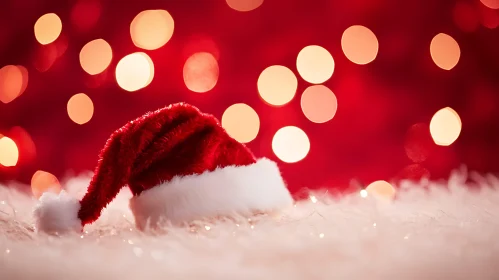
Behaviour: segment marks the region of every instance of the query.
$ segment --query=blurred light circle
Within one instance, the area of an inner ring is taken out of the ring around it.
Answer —
[[[139,13],[133,20],[130,26],[130,32],[133,43],[140,48],[148,50],[155,50],[165,45],[172,37],[174,30],[174,21],[170,13],[165,10],[146,10]]]
[[[301,129],[297,127],[293,126],[287,126],[278,130],[275,134],[272,141],[272,148],[274,153],[278,158],[284,162],[289,163],[294,163],[300,161],[306,157],[310,149],[310,143],[308,137],[305,132]]]
[[[4,136],[0,139],[0,164],[6,167],[12,167],[16,165],[18,161],[19,157],[19,152],[18,148],[16,144],[11,138]]]
[[[485,27],[490,29],[494,29],[498,27],[499,25],[499,13],[495,10],[485,7],[481,7],[480,12],[480,18],[481,24]]]
[[[376,58],[379,48],[379,44],[377,38],[373,32],[369,28],[362,26],[358,25],[354,25],[346,29],[343,34],[341,39],[341,43],[342,49],[345,55],[348,59],[354,63],[361,65],[367,64],[371,62]]]
[[[335,65],[334,59],[329,52],[324,48],[320,46],[315,45],[311,45],[304,48],[299,52],[297,59],[297,69],[301,77],[307,82],[315,84],[319,84],[324,82],[331,78],[334,71]]]
[[[434,145],[430,132],[429,127],[427,123],[416,123],[409,128],[406,134],[404,146],[407,157],[411,160],[416,163],[421,163],[428,159],[431,153],[432,148]]]
[[[40,17],[35,23],[34,28],[35,37],[38,42],[43,45],[49,44],[53,42],[60,36],[62,29],[62,23],[60,19],[56,14],[52,13],[48,13]]]
[[[459,46],[457,42],[450,36],[444,33],[440,33],[432,39],[430,46],[430,50],[431,56],[435,64],[442,69],[446,70],[450,70],[456,66],[459,60],[461,51]]]
[[[460,118],[456,111],[449,107],[446,107],[436,112],[432,118],[430,124],[430,132],[435,144],[442,146],[448,146],[455,142],[459,136],[462,128],[462,123]]]
[[[27,86],[28,80],[28,72],[26,68],[22,66],[8,65],[0,68],[0,101],[4,103],[8,103],[12,101],[22,94],[25,90]]]
[[[86,44],[82,49],[79,56],[80,60],[80,64],[84,71],[91,75],[95,75],[101,73],[110,65],[113,55],[111,46],[105,40],[101,39],[96,39]]]
[[[247,105],[242,103],[238,103],[231,106],[226,109],[222,116],[221,122],[222,126],[232,138],[236,139],[239,143],[247,143],[255,139],[259,131],[260,125],[260,121],[258,115],[253,108]]]
[[[301,97],[301,107],[304,114],[309,120],[315,123],[323,123],[328,121],[332,119],[336,113],[338,105],[336,96],[329,88],[323,85],[314,85],[308,87],[303,93]]]
[[[118,63],[116,67],[116,79],[119,86],[123,89],[130,92],[136,91],[145,87],[150,84],[154,76],[154,65],[152,61],[148,55],[142,52],[137,52],[128,55],[122,58]]]
[[[381,180],[380,181],[376,181],[368,185],[365,190],[367,191],[368,195],[372,195],[372,196],[381,198],[392,199],[395,197],[396,191],[394,187],[389,183],[385,181]]]
[[[489,8],[494,9],[499,9],[499,0],[479,0],[483,3],[482,4]]]
[[[83,93],[78,93],[80,94],[73,95],[70,99],[67,104],[67,111],[69,116],[72,121],[76,123],[81,125],[87,123],[92,118],[94,111],[94,106],[92,101],[87,95]]]
[[[250,11],[255,9],[262,5],[262,4],[264,0],[226,0],[227,4],[233,9],[237,11],[244,12]]]
[[[257,84],[259,93],[263,100],[272,105],[281,106],[291,101],[297,92],[298,81],[294,73],[287,67],[279,65],[273,65],[263,70],[258,79]]]
[[[56,176],[48,172],[39,170],[33,174],[31,181],[31,186],[32,192],[34,197],[38,199],[42,194],[46,192],[59,193],[61,189],[61,186]]]
[[[186,61],[183,68],[183,77],[185,84],[189,90],[194,92],[201,93],[209,91],[214,88],[217,83],[219,76],[219,68],[218,63],[214,56],[210,53],[204,52],[199,52],[190,56]]]

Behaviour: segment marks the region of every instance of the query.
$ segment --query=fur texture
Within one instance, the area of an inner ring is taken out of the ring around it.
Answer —
[[[142,232],[135,230],[128,205],[132,193],[125,188],[108,207],[97,222],[85,228],[86,233],[56,237],[37,234],[33,231],[32,209],[37,200],[0,186],[0,279],[46,280],[69,279],[81,280],[172,279],[239,279],[350,279],[384,279],[469,280],[498,279],[499,271],[499,180],[493,176],[466,176],[456,173],[447,181],[432,182],[424,181],[416,183],[406,182],[400,185],[396,200],[391,203],[383,203],[371,197],[363,198],[356,193],[339,199],[331,197],[324,191],[314,193],[315,199],[300,202],[280,216],[263,215],[249,219],[243,218],[215,221],[199,221],[187,227],[166,226],[154,232]],[[88,184],[88,178],[74,178],[65,184],[71,197],[82,197]]]
[[[145,191],[138,196],[131,197],[130,207],[134,215],[137,226],[142,229],[148,226],[156,226],[162,219],[166,219],[173,224],[179,224],[206,217],[213,217],[226,215],[239,214],[246,216],[258,211],[266,212],[294,206],[293,200],[282,178],[276,163],[263,157],[255,163],[247,166],[230,166],[201,174],[174,178],[170,181]]]
[[[82,227],[81,222],[77,215],[80,208],[80,202],[75,198],[73,198],[64,191],[62,191],[59,195],[48,192],[43,194],[40,198],[39,203],[35,206],[34,213],[36,228],[37,231],[55,234],[62,234],[68,231],[81,231]]]

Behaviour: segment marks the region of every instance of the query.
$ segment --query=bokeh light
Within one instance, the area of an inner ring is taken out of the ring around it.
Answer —
[[[302,160],[306,157],[310,150],[310,142],[308,137],[305,132],[301,129],[297,127],[293,126],[287,126],[278,130],[275,134],[272,141],[272,149],[274,153],[278,158],[284,162],[289,163],[294,163]]]
[[[79,93],[72,96],[69,100],[67,104],[67,111],[69,116],[72,121],[76,123],[81,125],[87,123],[92,118],[94,111],[94,106],[92,101],[85,93]]]
[[[430,46],[430,50],[431,56],[435,64],[439,67],[445,70],[450,70],[456,66],[459,60],[461,52],[458,44],[455,39],[448,35],[443,33],[438,33],[432,40]]]
[[[82,49],[79,56],[80,60],[80,64],[84,71],[91,75],[95,75],[100,73],[104,71],[108,67],[111,62],[113,54],[111,46],[105,40],[101,39],[96,39],[86,44]]]
[[[25,90],[27,86],[28,82],[28,72],[26,68],[22,66],[8,65],[0,68],[0,101],[4,103],[8,103],[12,101],[22,94]]]
[[[204,52],[200,52],[192,55],[187,59],[184,65],[183,70],[183,77],[185,84],[189,90],[194,92],[201,93],[209,91],[214,88],[217,83],[219,76],[219,68],[218,63],[214,56],[210,53]]]
[[[375,197],[381,198],[392,199],[395,197],[396,191],[394,187],[389,183],[385,181],[381,180],[380,181],[376,181],[368,185],[365,190],[367,191],[368,195],[371,195]]]
[[[155,50],[165,45],[172,37],[174,30],[174,21],[170,13],[165,10],[146,10],[139,13],[133,20],[130,26],[130,32],[133,43],[140,48],[148,50]]]
[[[11,138],[4,136],[0,138],[0,164],[6,167],[12,167],[16,165],[18,161],[19,157],[19,152],[18,148],[16,144]]]
[[[255,9],[261,6],[264,0],[226,0],[227,4],[233,9],[237,11],[244,12],[250,11]]]
[[[459,136],[462,128],[462,123],[460,118],[457,112],[450,107],[446,107],[436,112],[432,118],[430,124],[430,132],[435,144],[442,146],[448,146],[455,142]]]
[[[483,3],[482,4],[489,8],[494,9],[499,9],[499,0],[479,0]]]
[[[60,19],[56,14],[52,13],[48,13],[40,17],[35,23],[34,28],[35,37],[38,42],[43,45],[49,44],[53,42],[60,36],[62,29],[62,23]]]
[[[136,91],[148,86],[151,82],[154,76],[154,65],[152,61],[148,55],[142,52],[137,52],[128,55],[122,58],[118,63],[116,67],[116,79],[119,86],[123,89],[130,92]]]
[[[43,193],[48,192],[59,193],[61,189],[61,186],[56,176],[46,171],[38,170],[33,175],[31,179],[31,188],[33,196],[38,199]]]
[[[343,34],[341,39],[341,43],[342,49],[345,55],[348,59],[354,63],[361,65],[367,64],[371,62],[376,58],[379,48],[379,44],[377,38],[373,32],[369,28],[362,26],[358,25],[354,25],[346,29]]]
[[[319,84],[324,82],[331,78],[334,71],[335,65],[334,59],[330,53],[324,48],[320,46],[315,45],[311,45],[304,48],[299,52],[297,59],[297,69],[301,77],[307,82],[315,84]]]
[[[434,144],[430,132],[428,123],[416,123],[409,128],[406,134],[405,139],[404,147],[407,157],[412,161],[416,163],[421,163],[427,160],[430,155],[431,155]]]
[[[286,104],[292,100],[296,93],[298,84],[298,81],[294,73],[287,67],[279,65],[273,65],[263,70],[258,79],[257,83],[258,91],[263,100],[271,105],[280,106]]]
[[[226,109],[222,116],[221,122],[222,126],[227,132],[231,137],[242,143],[247,143],[255,139],[259,131],[260,125],[260,121],[258,115],[253,108],[246,104],[242,103],[238,103],[231,106]]]
[[[329,88],[323,85],[314,85],[307,88],[302,95],[301,100],[301,107],[304,114],[309,120],[315,123],[323,123],[328,121],[332,119],[336,113],[338,105],[336,96]]]

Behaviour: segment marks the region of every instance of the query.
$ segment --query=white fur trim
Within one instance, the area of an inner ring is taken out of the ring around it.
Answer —
[[[55,233],[64,233],[70,231],[80,231],[82,228],[81,222],[78,218],[78,212],[80,208],[80,202],[76,199],[72,197],[63,190],[60,194],[56,194],[48,192],[44,193],[40,198],[39,203],[35,206],[34,213],[36,221],[36,228],[38,232]]]
[[[178,224],[204,218],[220,216],[227,216],[232,214],[249,215],[257,211],[270,211],[292,206],[293,200],[282,178],[277,163],[263,157],[253,164],[245,166],[229,166],[200,174],[181,177],[175,177],[170,181],[145,191],[130,200],[130,207],[135,217],[137,226],[142,229],[149,224],[153,226],[164,219],[174,224]]]

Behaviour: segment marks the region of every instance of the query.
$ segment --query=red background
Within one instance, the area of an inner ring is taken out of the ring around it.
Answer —
[[[307,132],[311,142],[311,151],[303,161],[292,164],[279,163],[292,191],[302,187],[314,188],[325,187],[344,189],[351,185],[350,179],[356,179],[365,184],[381,179],[416,178],[425,173],[436,179],[447,177],[450,171],[464,163],[469,169],[484,172],[499,172],[499,28],[499,11],[486,8],[478,1],[435,1],[359,0],[342,1],[320,0],[309,1],[267,0],[254,11],[243,13],[232,10],[223,0],[186,0],[100,1],[101,9],[73,9],[77,1],[33,0],[2,0],[0,4],[0,67],[9,64],[26,66],[29,72],[29,83],[25,93],[9,104],[0,104],[0,133],[14,138],[20,149],[20,158],[16,167],[0,169],[0,181],[17,180],[28,184],[35,170],[45,170],[61,178],[69,171],[79,172],[94,169],[99,151],[110,133],[131,119],[151,110],[179,101],[188,102],[219,118],[227,107],[241,101],[253,107],[260,116],[261,126],[257,138],[248,145],[257,156],[265,156],[277,160],[270,147],[273,134],[282,126],[295,125]],[[299,77],[298,93],[289,104],[279,108],[268,106],[258,96],[256,82],[262,70],[273,64],[285,65],[296,73],[296,57],[301,48],[313,44],[322,45],[334,56],[336,67],[332,78],[325,83],[338,97],[338,111],[334,119],[324,124],[313,124],[301,112],[299,97],[308,84]],[[133,93],[125,92],[118,87],[113,75],[117,60],[128,54],[140,50],[133,45],[129,32],[130,21],[143,9],[167,9],[176,22],[173,38],[162,48],[147,52],[155,63],[155,79],[147,88]],[[190,55],[198,51],[218,52],[220,75],[216,88],[207,93],[192,93],[186,87],[182,78],[183,63]],[[348,61],[341,50],[341,35],[346,28],[357,24],[367,26],[376,34],[380,47],[377,58],[371,64],[360,66]],[[36,59],[47,55],[36,41],[33,32],[33,25],[40,16],[49,12],[57,13],[63,22],[63,34],[54,44],[61,52],[68,47],[48,71],[41,73],[34,68]],[[434,112],[449,105],[459,113],[464,127],[459,138],[451,147],[437,147],[428,136],[428,124]],[[85,43],[97,38],[103,38],[112,45],[114,58],[104,75],[92,78],[81,69],[77,55]],[[451,35],[461,46],[461,59],[452,71],[441,70],[432,61],[429,50],[431,39],[440,32]],[[90,123],[81,126],[72,122],[67,115],[66,104],[71,95],[83,92],[92,98],[96,109]],[[28,146],[10,129],[21,126],[31,137],[36,147],[36,156],[28,153]],[[414,158],[426,159],[416,166],[406,155],[407,142]],[[407,136],[411,125],[422,123],[414,130]],[[72,24],[72,18],[79,18],[80,25]]]

